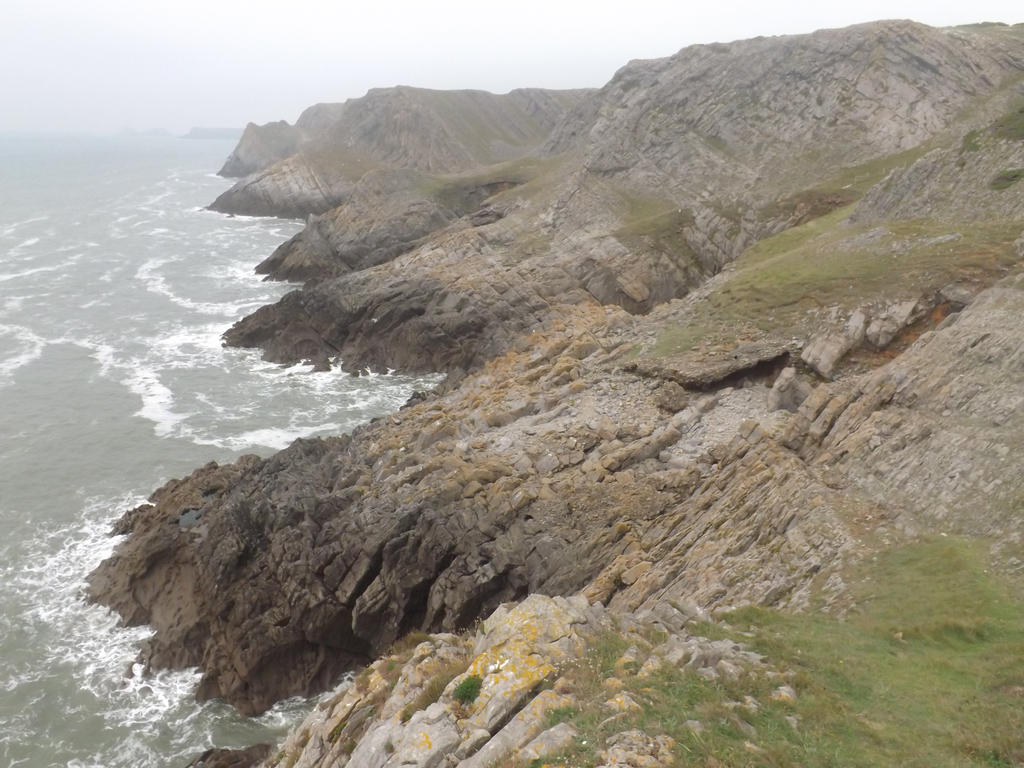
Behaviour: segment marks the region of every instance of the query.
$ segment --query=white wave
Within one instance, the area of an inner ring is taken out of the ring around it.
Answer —
[[[235,319],[247,310],[257,307],[263,302],[259,298],[242,301],[208,302],[196,301],[179,295],[172,290],[166,279],[158,270],[162,267],[177,260],[156,258],[146,261],[136,272],[135,277],[144,283],[148,291],[163,296],[179,306],[202,314],[220,316]]]
[[[263,281],[263,276],[255,273],[253,262],[249,259],[243,259],[224,264],[216,265],[209,270],[205,275],[211,278],[228,281],[234,284],[259,284],[264,287],[268,284]]]
[[[41,726],[54,731],[48,755],[68,766],[107,768],[182,765],[187,757],[213,744],[225,721],[235,724],[233,729],[251,731],[254,741],[272,739],[300,720],[314,702],[293,699],[282,702],[256,720],[245,720],[220,702],[195,703],[194,692],[201,675],[194,669],[146,674],[136,660],[141,642],[151,635],[151,629],[123,627],[112,612],[83,600],[82,589],[86,576],[111,554],[119,539],[106,535],[119,512],[145,502],[138,494],[125,494],[115,498],[88,498],[75,522],[35,537],[24,544],[26,556],[0,564],[5,605],[15,601],[29,607],[16,618],[21,628],[37,639],[32,657],[21,662],[10,678],[16,684],[5,688],[20,701],[17,723],[5,723],[6,736],[0,737],[0,747],[19,736],[37,739]],[[95,754],[81,755],[80,736],[69,735],[70,744],[61,740],[65,732],[86,728],[95,723],[105,735]],[[54,730],[47,693],[57,683],[68,687],[62,727]],[[33,764],[31,760],[11,760],[10,765]]]
[[[148,420],[154,424],[154,432],[159,438],[174,435],[179,425],[195,413],[177,413],[173,407],[175,400],[173,392],[161,382],[159,375],[154,369],[139,367],[121,382],[142,399],[142,407],[133,414]]]
[[[34,362],[40,358],[44,349],[49,342],[28,328],[16,325],[0,325],[0,336],[14,337],[17,347],[15,353],[11,356],[0,360],[0,380],[9,379],[12,374],[19,369]]]
[[[160,184],[164,187],[164,191],[150,197],[143,199],[139,205],[140,208],[147,208],[165,200],[172,194],[172,190],[166,188],[167,184]]]
[[[43,216],[32,217],[21,221],[13,222],[5,227],[3,231],[3,236],[8,236],[15,233],[20,228],[26,225],[48,220],[49,216],[45,215]]]
[[[33,298],[30,296],[8,296],[3,299],[2,308],[2,312],[6,314],[13,314],[21,311],[27,298]]]
[[[79,259],[81,254],[54,265],[34,268],[14,273],[4,274],[0,274],[0,283],[31,276],[35,274],[53,272],[67,269],[69,266],[73,266]]]
[[[214,439],[210,438],[193,437],[193,442],[199,445],[210,445],[235,451],[242,451],[258,447],[264,447],[276,450],[280,450],[287,447],[298,438],[304,438],[326,433],[336,433],[341,429],[341,425],[336,423],[328,423],[300,427],[278,428],[264,428],[246,431],[237,435]]]

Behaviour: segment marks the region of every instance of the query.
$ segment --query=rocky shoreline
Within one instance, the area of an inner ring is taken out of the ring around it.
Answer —
[[[267,360],[448,373],[440,390],[346,436],[298,441],[277,455],[203,467],[166,485],[117,524],[127,537],[89,579],[90,597],[156,632],[141,653],[149,669],[200,667],[199,699],[221,698],[252,715],[289,696],[319,694],[415,633],[434,633],[405,660],[391,694],[371,675],[370,689],[346,688],[284,745],[289,766],[483,765],[506,759],[542,735],[543,711],[515,726],[537,699],[561,708],[556,673],[525,677],[499,714],[483,700],[464,712],[452,698],[458,679],[408,723],[399,716],[436,661],[466,643],[455,635],[485,616],[510,617],[532,605],[573,614],[567,625],[641,617],[680,637],[689,620],[740,605],[846,610],[845,569],[886,545],[930,531],[985,537],[997,561],[1012,568],[1024,529],[1014,507],[1022,430],[1024,197],[997,180],[1024,164],[1024,35],[1016,27],[938,30],[909,22],[882,22],[809,35],[688,48],[664,60],[630,63],[599,91],[515,91],[507,95],[384,89],[344,104],[313,107],[297,123],[248,128],[222,174],[248,173],[213,208],[260,215],[307,216],[306,228],[260,265],[261,273],[306,284],[236,324],[224,337],[232,345],[260,348]],[[659,743],[642,734],[621,737],[660,766]],[[208,755],[202,765],[247,765],[271,756],[254,752],[247,758]],[[472,654],[484,659],[495,640],[486,622]],[[354,716],[379,693],[381,711]],[[560,622],[533,616],[544,631]]]

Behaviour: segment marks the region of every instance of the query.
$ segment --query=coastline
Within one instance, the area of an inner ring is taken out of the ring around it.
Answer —
[[[330,172],[288,155],[240,181],[235,190],[287,191],[285,214],[307,205],[307,227],[267,260],[271,278],[302,274],[306,285],[239,322],[224,336],[233,345],[260,348],[269,361],[448,373],[438,391],[340,437],[300,439],[273,457],[206,466],[166,485],[117,524],[129,538],[90,577],[90,598],[155,631],[141,655],[149,669],[201,667],[200,700],[223,699],[245,714],[258,714],[285,696],[318,694],[358,667],[376,670],[407,635],[433,645],[401,660],[403,679],[417,676],[415,664],[483,639],[459,635],[476,622],[546,595],[665,629],[667,605],[681,615],[669,629],[677,633],[741,606],[842,613],[851,606],[850,571],[887,546],[912,543],[922,532],[1014,540],[1020,519],[969,512],[969,501],[983,492],[991,509],[1012,505],[1012,490],[1000,483],[1019,415],[1013,410],[1014,308],[1020,306],[1021,204],[988,182],[997,169],[1023,161],[1015,136],[1004,136],[1019,83],[993,76],[975,90],[934,74],[930,128],[897,107],[883,131],[835,120],[845,153],[860,160],[830,176],[786,156],[792,141],[826,130],[798,109],[777,105],[790,122],[756,178],[778,172],[769,193],[737,158],[743,147],[667,121],[703,174],[717,174],[716,198],[698,195],[658,145],[636,141],[633,120],[586,104],[634,104],[639,115],[717,53],[699,46],[660,62],[633,62],[601,91],[581,96],[525,154],[531,163],[425,173],[417,168],[371,169],[324,204],[303,198],[307,175]],[[782,47],[804,65],[845,70],[847,50],[868,37],[897,51],[874,75],[913,79],[913,53],[971,57],[978,71],[1013,72],[1024,60],[1013,42],[989,51],[984,40],[900,21],[805,36],[731,44],[731,54],[757,61]],[[430,727],[459,720],[454,677],[429,715],[386,733],[404,761],[423,766],[452,753],[467,766],[556,675],[552,666],[501,716],[468,715],[488,739],[459,724],[441,747],[420,753],[411,745]],[[315,724],[320,740],[309,766],[364,758],[387,764],[384,714],[343,744],[330,737],[364,701],[341,689]],[[969,129],[978,139],[977,157],[965,168],[960,137]],[[729,195],[747,189],[741,210],[725,210]],[[893,252],[907,257],[897,280],[888,264]],[[875,111],[890,104],[887,92],[865,97]],[[307,746],[296,736],[285,751],[297,760]],[[486,692],[500,683],[489,668],[479,674]],[[976,430],[971,419],[995,412],[988,430]],[[953,104],[977,109],[965,124]],[[995,563],[1013,556],[993,543]],[[633,77],[652,80],[636,97]],[[664,163],[654,175],[644,151]],[[867,106],[835,105],[853,116]],[[843,286],[848,265],[862,270]]]

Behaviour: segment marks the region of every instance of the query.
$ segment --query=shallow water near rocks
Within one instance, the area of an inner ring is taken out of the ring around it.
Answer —
[[[262,362],[256,352],[222,348],[219,335],[237,318],[285,293],[290,286],[261,282],[251,268],[300,227],[299,222],[226,217],[202,209],[230,183],[212,174],[232,148],[232,142],[150,138],[0,138],[0,660],[0,766],[182,766],[193,753],[209,746],[242,746],[275,738],[307,710],[308,702],[285,702],[257,720],[244,719],[217,701],[197,706],[191,695],[198,676],[192,671],[143,675],[133,662],[146,629],[124,629],[109,612],[81,600],[84,577],[117,543],[107,535],[111,522],[161,484],[211,460],[230,461],[245,453],[269,454],[299,437],[342,432],[401,405],[415,388],[430,387],[437,379],[391,375],[354,378],[339,372],[312,374],[307,367],[284,368]]]

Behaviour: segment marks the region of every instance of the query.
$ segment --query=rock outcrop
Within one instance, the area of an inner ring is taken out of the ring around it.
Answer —
[[[879,222],[896,218],[907,219],[933,217],[937,211],[947,212],[961,221],[985,219],[1024,219],[1024,195],[1016,184],[1016,178],[1024,177],[1024,173],[1014,174],[1024,168],[1024,107],[1017,106],[1018,102],[989,126],[967,132],[957,146],[933,150],[912,165],[895,171],[862,200],[853,216],[854,221]],[[1024,84],[1010,93],[1024,101]]]
[[[550,716],[582,704],[572,679],[562,674],[586,658],[589,646],[608,633],[624,633],[638,643],[624,655],[620,663],[653,669],[669,664],[706,678],[764,667],[761,657],[727,641],[713,641],[688,633],[684,616],[667,604],[658,614],[613,614],[579,596],[558,599],[533,594],[518,604],[500,605],[473,637],[448,634],[423,635],[415,646],[389,654],[366,668],[354,682],[345,682],[286,739],[263,766],[289,765],[298,768],[380,768],[450,766],[486,768],[512,761],[526,763],[569,752],[579,741],[575,730],[566,723],[549,724]],[[671,765],[671,739],[632,730],[612,735],[602,757],[611,765]],[[643,639],[642,632],[663,632],[666,638],[653,646]],[[476,682],[471,696],[462,691],[468,681]],[[620,694],[609,701],[626,702],[628,694]]]
[[[453,173],[522,156],[541,143],[567,110],[585,96],[586,91],[551,91],[540,89],[519,89],[500,96],[481,91],[436,91],[401,86],[369,91],[365,96],[338,104],[320,104],[305,111],[293,127],[283,122],[249,127],[222,170],[222,175],[246,176],[211,205],[211,209],[227,213],[301,218],[312,213],[322,213],[344,201],[350,188],[370,169],[409,169],[436,174]]]
[[[295,153],[300,144],[300,132],[285,121],[278,121],[259,126],[253,123],[247,125],[237,145],[218,173],[226,177],[242,177],[264,169],[270,165]]]

